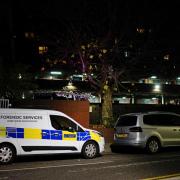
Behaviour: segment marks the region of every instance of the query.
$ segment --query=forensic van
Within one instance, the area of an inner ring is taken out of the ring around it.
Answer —
[[[104,138],[100,132],[93,130],[87,129],[82,126],[73,119],[67,115],[61,112],[53,110],[27,109],[0,109],[0,164],[7,164],[13,162],[16,156],[24,155],[47,154],[75,153],[81,153],[84,157],[88,159],[95,158],[96,156],[104,151],[104,145],[105,143]]]

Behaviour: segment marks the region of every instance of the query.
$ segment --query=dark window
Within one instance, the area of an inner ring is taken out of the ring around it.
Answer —
[[[159,117],[160,119],[159,115],[144,115],[143,120],[144,124],[151,125],[158,125],[159,123]]]
[[[116,126],[118,127],[119,126],[132,126],[136,125],[137,121],[137,116],[120,116],[120,118],[119,118]]]
[[[172,125],[175,126],[180,126],[180,116],[174,115],[172,115]]]
[[[145,115],[143,120],[144,122],[144,124],[152,125],[163,126],[176,126],[180,125],[180,117],[175,115],[167,114],[155,114],[151,115]]]
[[[69,131],[72,127],[72,130],[77,131],[83,131],[82,128],[81,128],[76,124],[69,119],[63,116],[54,115],[50,115],[51,124],[54,129],[59,130],[65,130]]]

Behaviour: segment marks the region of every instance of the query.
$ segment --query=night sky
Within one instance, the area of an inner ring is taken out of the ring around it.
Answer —
[[[130,28],[134,26],[135,27],[141,26],[143,27],[152,29],[155,33],[157,37],[161,38],[165,41],[174,42],[178,43],[178,36],[180,28],[179,15],[179,2],[174,0],[172,1],[164,1],[160,0],[156,1],[148,0],[140,0],[136,1],[130,0],[110,0],[112,1],[104,0],[50,0],[38,1],[34,0],[28,1],[19,0],[19,4],[16,4],[17,8],[15,10],[16,13],[21,13],[21,16],[26,16],[29,18],[35,17],[47,19],[48,18],[52,20],[57,23],[60,21],[69,21],[79,23],[84,23],[84,21],[92,24],[92,26],[97,23],[104,24],[105,27],[112,18],[114,22],[114,27],[121,28],[127,24],[128,24]]]
[[[179,1],[164,1],[160,0],[156,1],[150,0],[136,0],[138,1],[130,0],[42,0],[32,0],[28,1],[20,0],[12,1],[11,5],[13,10],[13,27],[16,32],[21,31],[34,31],[53,33],[58,31],[63,34],[67,31],[66,23],[71,23],[82,28],[85,32],[88,24],[94,36],[105,36],[109,31],[120,36],[123,34],[125,40],[130,38],[136,30],[136,28],[143,28],[150,33],[154,42],[154,47],[157,50],[172,54],[177,60],[179,56],[180,45],[179,41],[180,37],[179,33],[180,31],[180,23],[179,19],[180,15],[179,6]],[[7,0],[4,4],[6,8],[1,7],[1,19],[3,19],[3,15],[6,14],[9,5]]]
[[[23,13],[29,16],[49,17],[56,18],[61,20],[66,19],[73,21],[78,21],[84,19],[93,22],[97,21],[101,21],[106,18],[111,18],[115,16],[117,22],[122,19],[127,20],[134,20],[138,23],[143,23],[148,26],[149,25],[153,25],[156,29],[172,30],[173,26],[177,30],[179,30],[179,26],[178,17],[179,13],[178,9],[179,5],[178,1],[166,1],[158,0],[160,1],[142,0],[135,1],[131,0],[110,0],[112,1],[104,0],[50,0],[38,1],[34,0],[28,1],[19,0],[14,4],[16,13]]]

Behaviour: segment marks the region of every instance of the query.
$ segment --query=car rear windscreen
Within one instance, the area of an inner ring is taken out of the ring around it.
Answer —
[[[117,123],[116,126],[116,127],[121,126],[133,126],[137,124],[137,116],[120,116],[120,118],[119,118]]]

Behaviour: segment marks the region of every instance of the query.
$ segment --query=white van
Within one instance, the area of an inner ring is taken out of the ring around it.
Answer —
[[[10,163],[14,160],[16,156],[22,155],[45,154],[77,153],[81,153],[86,158],[93,158],[104,151],[104,144],[105,144],[103,136],[99,132],[82,127],[81,125],[71,118],[62,112],[51,110],[27,109],[8,109],[0,109],[0,164],[6,164]]]

